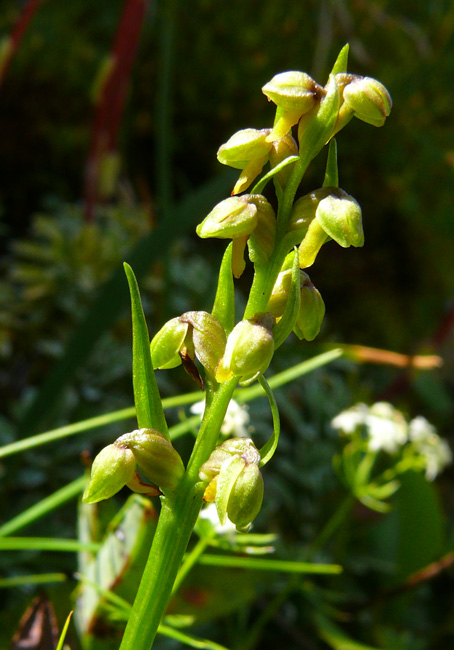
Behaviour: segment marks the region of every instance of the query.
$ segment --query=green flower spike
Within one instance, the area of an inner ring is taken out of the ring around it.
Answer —
[[[115,443],[107,446],[97,455],[92,464],[90,481],[83,495],[83,503],[95,503],[113,496],[124,487],[127,483],[133,479],[136,469],[136,462],[133,453],[128,449]]]
[[[233,196],[246,190],[262,170],[268,159],[272,144],[267,141],[267,136],[271,133],[271,129],[255,130],[257,129],[249,128],[237,132],[224,144],[218,149],[217,156],[219,162],[228,166],[243,170],[232,191]]]
[[[242,321],[237,324],[228,337],[224,355],[216,369],[216,380],[221,383],[226,381],[234,376],[239,376],[242,383],[251,382],[267,369],[274,352],[274,341],[272,332],[275,322],[275,317],[269,313],[256,314],[254,318]]]
[[[308,74],[297,71],[288,71],[275,76],[262,88],[262,92],[267,96],[269,100],[274,102],[280,110],[278,117],[272,131],[267,138],[268,142],[281,139],[289,132],[292,126],[296,124],[302,116],[312,110],[316,104],[322,97],[324,91]]]
[[[259,467],[261,459],[260,454],[250,438],[227,440],[214,450],[209,459],[200,468],[199,476],[202,481],[208,484],[204,493],[204,500],[210,502],[215,501],[216,506],[221,524],[225,524],[228,517],[240,532],[246,532],[260,510],[263,498],[263,480]]]

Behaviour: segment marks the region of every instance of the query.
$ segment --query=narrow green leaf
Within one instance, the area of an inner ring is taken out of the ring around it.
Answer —
[[[224,328],[227,335],[232,331],[235,323],[235,308],[234,285],[232,269],[232,252],[233,244],[230,242],[224,254],[220,269],[217,289],[214,303],[212,311],[212,315],[217,318]]]
[[[252,189],[250,193],[253,194],[262,194],[263,190],[267,184],[274,176],[291,163],[295,163],[299,158],[299,156],[295,155],[294,156],[290,156],[277,165],[261,178]]]
[[[0,551],[17,551],[22,550],[45,551],[71,552],[88,551],[96,551],[100,548],[98,543],[81,543],[77,540],[73,539],[53,538],[29,537],[6,537],[0,539]]]
[[[56,650],[63,650],[63,646],[67,632],[71,618],[73,612],[71,611],[67,618],[64,626],[62,630]]]
[[[378,650],[378,648],[363,644],[354,640],[349,637],[338,627],[330,620],[326,617],[317,613],[315,617],[316,624],[320,637],[334,650]]]
[[[82,476],[52,494],[48,497],[43,499],[4,524],[0,528],[0,537],[8,536],[51,512],[71,499],[76,497],[84,488],[87,482],[86,476]]]
[[[349,44],[347,43],[340,51],[332,69],[331,74],[343,73],[347,72],[348,61],[349,49]]]
[[[337,160],[337,143],[334,137],[329,144],[328,154],[323,187],[338,187],[339,185],[338,169]]]
[[[151,360],[149,336],[141,301],[139,290],[135,276],[130,266],[125,262],[124,267],[129,286],[131,298],[133,339],[133,379],[134,397],[137,419],[139,428],[154,428],[160,432],[169,440],[168,429],[156,380]]]
[[[280,432],[280,421],[278,407],[276,401],[269,385],[263,376],[259,376],[259,381],[268,397],[272,414],[273,422],[273,434],[266,444],[260,449],[261,460],[260,465],[262,467],[271,459],[275,452],[278,444]]]
[[[13,587],[53,583],[60,582],[64,582],[68,580],[68,576],[64,573],[50,573],[46,574],[37,574],[16,576],[8,578],[0,578],[0,588],[9,588]]]
[[[227,650],[227,648],[213,641],[199,638],[188,634],[167,625],[161,624],[158,629],[158,633],[173,639],[191,647],[204,650]]]
[[[298,254],[295,248],[292,269],[292,278],[291,285],[284,313],[279,321],[273,329],[274,346],[276,350],[285,341],[294,328],[300,307],[300,275]]]
[[[266,559],[257,558],[220,555],[204,554],[199,559],[198,563],[207,566],[214,566],[236,568],[243,568],[248,570],[271,571],[279,571],[289,573],[314,574],[340,574],[343,570],[342,566],[334,564],[321,564],[304,562]]]

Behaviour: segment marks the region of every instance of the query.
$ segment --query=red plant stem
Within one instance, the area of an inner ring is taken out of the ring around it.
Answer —
[[[84,196],[85,202],[85,219],[89,221],[93,220],[95,204],[98,198],[98,187],[100,163],[104,155],[115,150],[132,67],[136,53],[147,4],[147,0],[125,0],[122,15],[120,19],[111,55],[112,65],[101,91],[98,99],[92,128],[90,150],[86,164]]]
[[[1,85],[6,75],[14,55],[18,49],[28,27],[42,0],[28,0],[23,9],[18,20],[15,25],[9,39],[9,47],[4,59],[0,64],[0,85]]]

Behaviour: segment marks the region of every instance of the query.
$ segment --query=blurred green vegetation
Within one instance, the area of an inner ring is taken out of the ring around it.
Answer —
[[[259,90],[275,73],[293,68],[306,71],[323,84],[340,47],[350,42],[349,70],[381,80],[391,92],[395,108],[380,131],[354,120],[338,137],[340,185],[362,205],[366,248],[345,251],[331,244],[324,247],[310,275],[326,302],[327,317],[321,334],[313,345],[292,340],[280,349],[271,371],[275,373],[336,342],[369,345],[410,354],[434,352],[444,357],[444,367],[430,373],[339,362],[332,368],[320,370],[277,394],[285,428],[281,448],[266,478],[266,499],[257,527],[279,533],[284,547],[305,547],[318,532],[343,496],[330,463],[339,443],[328,422],[338,411],[356,401],[387,398],[412,416],[424,413],[447,439],[452,438],[454,349],[454,256],[453,180],[454,168],[454,4],[448,0],[303,0],[299,3],[192,0],[148,3],[118,138],[121,170],[111,198],[98,206],[94,223],[86,223],[81,196],[95,110],[92,88],[111,49],[124,2],[119,0],[57,2],[48,0],[40,4],[2,82],[0,93],[0,251],[0,399],[2,403],[0,442],[132,404],[128,294],[120,264],[130,259],[140,279],[150,332],[155,332],[165,320],[189,309],[210,309],[223,243],[198,241],[193,231],[211,206],[228,193],[231,177],[215,158],[216,149],[240,128],[269,126],[274,112]],[[391,606],[374,598],[392,584],[401,541],[396,518],[380,528],[376,515],[355,510],[352,528],[342,531],[328,559],[347,563],[348,577],[325,580],[335,610],[349,597],[347,627],[354,637],[385,649],[440,650],[451,645],[453,602],[448,578],[443,574],[411,595],[400,593]],[[90,440],[80,438],[16,458],[1,466],[4,521],[81,473],[80,453],[88,447],[93,451],[119,429],[113,426]],[[261,640],[263,647],[281,646],[284,627],[287,647],[324,648],[314,637],[312,618],[303,612],[321,600],[320,587],[311,581],[291,587],[286,605]],[[288,587],[283,576],[242,616],[232,615],[209,631],[220,642],[241,648],[240,636],[280,590]],[[75,571],[71,556],[47,558],[30,552],[22,555],[5,553],[1,571],[8,576],[42,570]],[[32,590],[8,590],[8,603],[0,618],[6,632],[0,643],[4,648]],[[75,509],[69,506],[46,521],[46,535],[75,537]],[[453,516],[452,475],[441,478],[441,499],[447,512],[445,552],[452,549]],[[158,378],[164,395],[195,389],[183,373],[164,373]],[[0,35],[10,35],[23,7],[14,0],[2,0]],[[255,430],[265,438],[270,419],[264,404],[258,402],[250,407]],[[302,193],[317,188],[323,181],[323,160],[310,167]],[[51,589],[54,601],[68,602],[68,586]],[[222,637],[232,624],[240,631]],[[40,535],[39,524],[25,532]]]

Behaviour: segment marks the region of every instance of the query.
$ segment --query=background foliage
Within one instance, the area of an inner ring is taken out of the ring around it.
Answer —
[[[452,195],[454,162],[453,74],[454,5],[450,1],[308,0],[291,4],[267,0],[246,3],[203,0],[148,2],[117,141],[122,166],[107,200],[97,203],[95,219],[87,222],[83,196],[99,86],[124,5],[123,0],[61,3],[47,0],[38,7],[1,83],[0,200],[1,209],[0,350],[1,442],[5,443],[38,431],[131,405],[130,332],[127,289],[120,263],[128,258],[141,280],[149,328],[152,333],[167,319],[188,309],[210,309],[222,244],[198,241],[193,230],[213,204],[226,194],[232,177],[216,160],[215,151],[237,128],[268,126],[273,112],[259,90],[275,73],[288,69],[305,70],[322,84],[342,44],[350,42],[350,70],[380,79],[392,93],[395,109],[380,132],[356,120],[338,137],[340,185],[362,205],[366,239],[364,250],[325,246],[310,276],[324,297],[328,312],[322,333],[312,345],[293,340],[280,350],[271,371],[277,372],[336,342],[370,345],[411,354],[435,351],[445,359],[442,369],[427,373],[342,362],[309,375],[278,394],[284,425],[282,446],[266,477],[265,506],[256,527],[280,533],[283,554],[307,547],[343,496],[330,463],[339,443],[328,422],[340,410],[357,401],[390,400],[410,416],[424,414],[448,440],[452,434],[454,284]],[[359,508],[353,512],[354,526],[346,527],[323,558],[342,562],[348,569],[346,576],[323,581],[323,588],[333,589],[334,607],[345,608],[347,627],[354,637],[384,648],[445,648],[452,637],[452,602],[447,574],[393,600],[392,610],[381,598],[402,574],[395,563],[409,551],[390,547],[403,543],[396,517],[383,521]],[[83,436],[14,458],[2,465],[2,519],[7,519],[82,473],[80,453],[88,447],[92,453],[119,431],[112,426],[91,437]],[[210,625],[213,636],[229,647],[241,647],[241,639],[276,593],[287,587],[288,598],[255,641],[268,648],[284,636],[291,647],[320,648],[311,613],[318,601],[320,585],[310,581],[291,589],[285,577],[266,586],[260,600],[247,611]],[[3,553],[4,576],[32,573],[39,569],[74,572],[74,557]],[[10,590],[2,615],[2,646],[7,644],[33,589]],[[452,478],[447,471],[438,484],[442,507],[440,555],[452,549]],[[75,506],[71,503],[45,520],[45,535],[75,537]],[[2,0],[0,34],[9,35],[20,18],[24,3]],[[188,377],[176,373],[159,377],[164,395],[193,390]],[[265,405],[258,401],[249,408],[254,429],[265,438],[269,424]],[[307,192],[321,184],[323,169],[317,162],[307,175]],[[398,498],[418,493],[419,514],[434,511],[414,486]],[[437,557],[423,554],[407,571],[418,570]],[[412,531],[406,546],[417,545],[420,531]],[[40,521],[25,533],[43,535]],[[57,588],[67,595],[73,587],[66,584]]]

